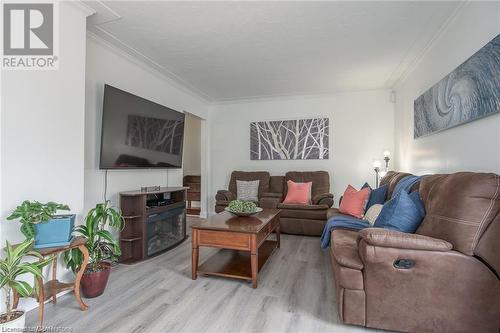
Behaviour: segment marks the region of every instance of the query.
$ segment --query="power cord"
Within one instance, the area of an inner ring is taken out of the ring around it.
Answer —
[[[105,172],[104,187],[104,202],[107,202],[107,193],[108,177],[108,171],[106,168]]]

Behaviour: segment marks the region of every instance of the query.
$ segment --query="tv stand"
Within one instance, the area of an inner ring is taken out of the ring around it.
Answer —
[[[175,247],[181,243],[187,238],[186,231],[186,199],[188,187],[162,187],[158,190],[150,191],[130,191],[120,192],[120,206],[125,222],[124,228],[120,233],[120,243],[122,251],[120,262],[127,264],[135,263],[158,255]]]

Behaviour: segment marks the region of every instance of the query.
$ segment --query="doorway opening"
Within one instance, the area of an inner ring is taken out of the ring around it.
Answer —
[[[186,111],[184,136],[183,163],[183,186],[189,187],[187,194],[187,214],[193,216],[200,216],[201,204],[201,141],[202,119]]]

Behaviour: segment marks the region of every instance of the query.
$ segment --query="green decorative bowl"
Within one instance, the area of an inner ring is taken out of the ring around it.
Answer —
[[[256,207],[256,210],[251,212],[238,212],[230,210],[227,206],[224,210],[238,216],[242,217],[246,216],[250,216],[257,213],[261,212],[263,209],[259,207]]]

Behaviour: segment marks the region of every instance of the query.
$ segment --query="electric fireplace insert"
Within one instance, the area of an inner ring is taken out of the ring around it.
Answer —
[[[164,212],[149,214],[146,220],[146,241],[145,243],[146,247],[145,251],[148,257],[177,245],[180,242],[184,240],[186,234],[185,225],[185,207],[181,207],[170,210]]]

